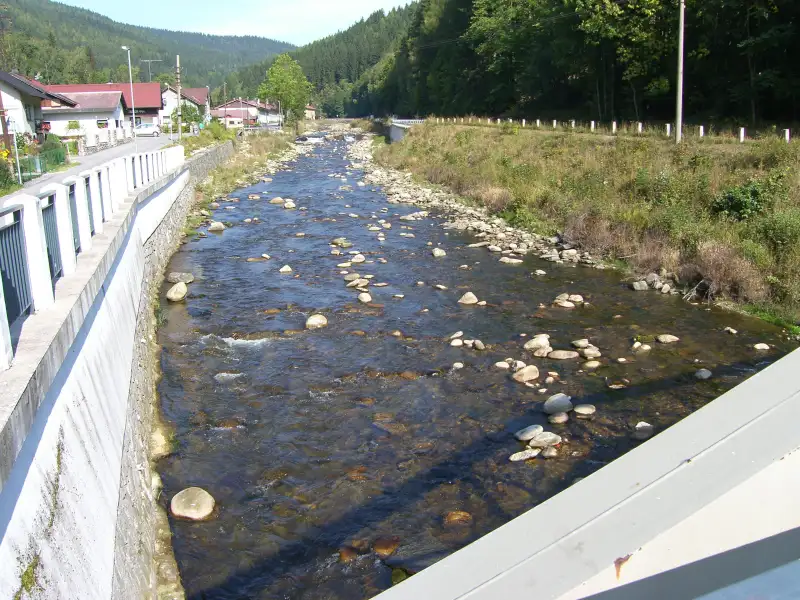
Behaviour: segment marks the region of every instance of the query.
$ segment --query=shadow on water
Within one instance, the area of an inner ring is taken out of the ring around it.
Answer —
[[[256,558],[245,568],[234,571],[223,582],[198,590],[192,590],[188,597],[193,600],[210,600],[275,597],[273,591],[261,596],[260,592],[283,579],[292,584],[284,591],[297,590],[294,571],[330,557],[335,550],[326,540],[338,538],[344,545],[366,527],[395,513],[409,508],[438,487],[457,480],[491,503],[492,496],[485,481],[470,474],[472,466],[496,456],[499,445],[509,446],[510,430],[500,435],[484,437],[460,449],[444,460],[399,485],[386,487],[379,496],[346,511],[339,518],[320,527],[310,528],[302,538],[282,545],[276,553]],[[571,468],[549,492],[548,497],[553,496],[579,479],[584,478],[643,442],[634,441],[630,435],[625,434],[598,442],[582,460]],[[453,536],[455,541],[448,548],[430,552],[403,551],[402,541],[397,553],[382,561],[389,568],[400,568],[413,574],[491,531],[478,528],[467,535]],[[672,378],[651,381],[613,392],[618,395],[648,395],[666,390],[678,394],[691,385],[693,378],[687,374]],[[516,468],[547,468],[557,463],[561,458],[547,460],[540,457],[523,464],[518,464]],[[494,501],[489,508],[507,522],[526,511],[510,512]],[[718,365],[718,373],[739,373],[753,370],[746,364]],[[532,420],[541,416],[541,411],[532,408],[526,416]],[[775,356],[764,360],[761,367],[781,357]],[[506,423],[507,428],[514,428],[519,419]],[[562,452],[570,450],[570,443],[560,446]],[[388,569],[383,578],[384,585],[389,583]],[[558,426],[548,427],[563,435]],[[593,397],[585,397],[582,401],[591,402]]]

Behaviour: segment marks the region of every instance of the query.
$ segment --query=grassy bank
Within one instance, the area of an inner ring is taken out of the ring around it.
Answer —
[[[541,233],[562,232],[586,249],[625,261],[639,272],[665,270],[710,299],[730,299],[764,315],[794,323],[800,314],[800,196],[798,163],[800,146],[776,139],[737,144],[718,139],[694,139],[679,146],[657,137],[631,138],[524,130],[512,125],[492,128],[427,124],[414,129],[403,142],[378,149],[376,158],[381,164],[410,171],[435,184],[441,184],[503,216],[514,225]]]
[[[239,187],[249,185],[257,180],[266,170],[268,161],[273,159],[288,148],[291,137],[286,135],[266,134],[246,136],[242,141],[236,143],[235,153],[226,162],[210,172],[208,177],[196,187],[196,202],[187,219],[185,231],[187,235],[194,233],[196,229],[206,218],[199,211],[209,209],[210,203]]]

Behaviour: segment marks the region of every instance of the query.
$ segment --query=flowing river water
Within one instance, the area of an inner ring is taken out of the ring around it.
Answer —
[[[632,439],[632,426],[644,420],[660,432],[792,349],[777,328],[754,319],[686,303],[676,296],[632,292],[615,272],[555,264],[528,257],[523,265],[502,265],[487,250],[465,247],[477,240],[469,234],[445,229],[436,215],[421,221],[399,221],[418,207],[389,203],[380,188],[357,186],[364,173],[351,167],[345,141],[329,141],[274,175],[272,181],[235,191],[213,216],[234,226],[183,245],[168,269],[195,274],[186,302],[162,305],[165,322],[159,330],[163,375],[159,388],[163,413],[176,429],[176,451],[159,463],[165,502],[184,487],[201,486],[215,497],[218,507],[212,520],[195,522],[171,519],[174,550],[189,599],[287,598],[294,599],[366,599],[523,513],[642,442]],[[604,353],[597,371],[582,370],[583,359],[560,361],[533,357],[521,347],[535,333],[550,333],[553,348],[569,349],[571,340],[588,337]],[[525,447],[512,434],[536,422],[564,438],[556,458],[509,463],[509,456]],[[540,403],[557,391],[598,407],[594,418],[550,425]],[[559,375],[553,383],[524,386],[493,365],[509,356],[531,363]],[[673,333],[681,340],[640,355],[630,352],[634,336]],[[343,280],[345,270],[371,276],[371,304],[361,303]],[[582,294],[590,305],[571,310],[553,306],[553,298],[565,291]],[[451,346],[449,337],[457,331],[488,346],[484,351]],[[325,329],[303,330],[308,315],[322,312],[330,322]],[[331,241],[342,236],[354,245],[339,256],[331,255]],[[363,252],[367,262],[339,269],[351,250]],[[301,210],[288,210],[267,202],[275,196],[293,199]],[[469,289],[487,306],[462,306],[457,301]],[[382,243],[371,230],[381,218],[392,225]],[[699,382],[693,374],[702,366],[714,372],[711,379]],[[447,251],[446,257],[433,258],[429,241]],[[755,352],[758,341],[773,345],[771,352]],[[292,266],[292,274],[278,274],[283,265]],[[267,253],[270,261],[246,261]]]

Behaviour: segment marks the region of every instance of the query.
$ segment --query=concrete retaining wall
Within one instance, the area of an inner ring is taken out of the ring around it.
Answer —
[[[28,431],[17,432],[17,439],[24,440],[4,480],[0,497],[0,598],[137,598],[153,596],[154,580],[152,561],[155,542],[154,505],[148,457],[149,436],[153,418],[154,362],[149,341],[154,333],[149,298],[180,238],[179,234],[193,197],[195,181],[233,152],[230,143],[196,158],[186,167],[165,175],[126,199],[116,217],[105,224],[103,236],[96,236],[92,250],[80,258],[76,272],[58,285],[52,314],[37,314],[33,326],[58,329],[52,344],[71,339],[67,347],[45,352],[42,360],[51,362],[62,355],[61,363],[45,365],[55,377],[32,388],[42,394],[32,414],[18,421],[30,423]],[[22,339],[13,366],[4,375],[11,380],[16,368],[25,368]],[[45,316],[60,322],[45,323]]]

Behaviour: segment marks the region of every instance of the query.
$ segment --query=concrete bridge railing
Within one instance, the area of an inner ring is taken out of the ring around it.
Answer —
[[[150,300],[170,256],[180,242],[186,215],[194,199],[194,184],[234,151],[229,142],[185,161],[182,147],[128,155],[36,191],[12,197],[0,209],[0,261],[5,295],[0,306],[3,368],[0,374],[0,598],[125,598],[154,597],[155,501],[157,496],[149,469],[150,439],[154,415],[155,351],[152,345],[153,323]]]

